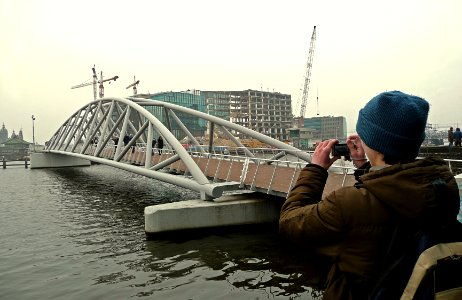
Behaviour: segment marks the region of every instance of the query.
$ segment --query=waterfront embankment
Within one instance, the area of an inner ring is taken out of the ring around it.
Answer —
[[[435,156],[440,157],[444,159],[449,160],[450,166],[454,174],[458,174],[462,173],[462,147],[453,147],[449,148],[446,144],[446,146],[422,146],[420,150],[419,155],[421,157]]]

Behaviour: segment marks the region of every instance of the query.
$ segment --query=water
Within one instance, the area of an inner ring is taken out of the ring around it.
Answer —
[[[324,269],[318,258],[290,249],[280,240],[276,229],[270,226],[256,229],[248,228],[233,231],[159,240],[147,240],[144,231],[144,206],[198,198],[196,193],[157,181],[102,165],[95,165],[90,167],[60,169],[30,170],[23,167],[10,167],[0,170],[0,209],[1,221],[0,242],[0,299],[78,299],[216,299],[320,299],[322,294],[318,288],[324,277]]]
[[[198,194],[175,186],[102,165],[95,165],[90,167],[76,168],[32,170],[21,167],[10,167],[0,170],[0,217],[1,222],[0,241],[0,299],[79,299],[126,299],[130,298],[163,299],[320,299],[321,293],[317,288],[325,275],[323,266],[317,258],[304,253],[297,253],[280,240],[276,228],[270,226],[212,233],[185,238],[179,237],[154,241],[146,239],[144,231],[144,207],[157,204],[199,198]]]

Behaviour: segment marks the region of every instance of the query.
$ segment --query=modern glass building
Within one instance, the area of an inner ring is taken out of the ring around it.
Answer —
[[[341,140],[346,139],[347,135],[347,126],[345,117],[341,116],[337,117],[329,116],[320,117],[304,118],[304,128],[311,128],[315,130],[313,137],[314,140],[322,140],[335,138]]]
[[[199,91],[195,90],[189,91],[175,92],[164,92],[146,95],[138,95],[145,98],[170,103],[189,108],[202,112],[206,112],[205,96]],[[200,118],[179,112],[175,112],[175,113],[188,129],[193,136],[199,137],[204,136],[207,128],[207,122]],[[167,121],[164,109],[162,107],[154,106],[149,106],[145,108],[159,119],[162,123],[167,124]],[[170,119],[171,131],[175,136],[179,140],[183,139],[186,135],[174,121]]]

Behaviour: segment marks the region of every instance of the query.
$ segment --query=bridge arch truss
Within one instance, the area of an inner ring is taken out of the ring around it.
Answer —
[[[280,159],[289,155],[293,155],[303,162],[310,162],[311,158],[309,154],[289,145],[247,128],[217,117],[188,108],[160,101],[132,97],[128,98],[104,98],[93,101],[82,107],[67,119],[46,144],[45,152],[55,153],[72,156],[111,166],[173,184],[199,192],[202,199],[207,200],[220,197],[224,191],[242,189],[244,183],[237,181],[226,181],[211,177],[200,164],[199,157],[210,157],[215,147],[215,131],[219,131],[223,135],[245,156],[244,166],[251,164],[275,164]],[[235,137],[237,133],[259,141],[276,150],[270,158],[262,160],[257,159],[252,149],[243,145],[239,139]],[[205,120],[208,124],[207,143],[206,146],[192,134],[180,117],[185,115]],[[172,125],[173,121],[188,138],[189,144],[198,151],[193,154],[178,140],[172,132]],[[160,155],[152,147],[152,141],[156,136],[162,136],[165,146]],[[182,164],[184,172],[182,176],[165,171],[167,167],[174,164]],[[142,152],[136,164],[128,163],[125,158],[136,150]],[[159,107],[164,113],[163,122],[148,110],[147,107]],[[131,140],[125,145],[123,139],[124,135],[132,135]],[[225,155],[220,158],[230,160]],[[162,160],[156,159],[163,156]]]

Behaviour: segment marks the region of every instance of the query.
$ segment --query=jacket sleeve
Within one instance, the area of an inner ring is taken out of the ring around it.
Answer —
[[[345,228],[341,211],[338,200],[339,195],[335,191],[325,198],[321,199],[324,187],[326,183],[328,175],[327,171],[320,166],[309,164],[301,171],[296,183],[282,207],[279,222],[279,231],[285,237],[294,242],[306,245],[312,248],[318,248],[324,246],[336,244],[342,237],[342,232]]]

